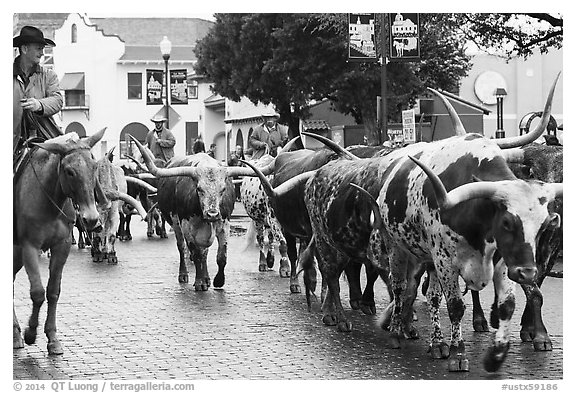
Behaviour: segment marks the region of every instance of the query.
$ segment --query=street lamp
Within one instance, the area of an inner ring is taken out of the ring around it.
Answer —
[[[500,87],[495,89],[494,94],[497,100],[497,128],[495,137],[498,139],[505,137],[505,132],[503,128],[503,100],[507,93],[505,89]]]
[[[165,35],[160,43],[160,50],[165,63],[165,72],[166,78],[165,76],[166,104],[165,111],[166,111],[165,115],[167,120],[166,121],[166,127],[169,128],[169,73],[168,62],[170,57],[172,46],[172,44]]]

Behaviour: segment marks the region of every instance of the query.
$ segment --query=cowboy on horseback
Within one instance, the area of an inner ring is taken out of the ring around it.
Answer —
[[[45,38],[41,30],[31,26],[24,26],[21,30],[19,35],[13,38],[13,47],[18,47],[19,55],[15,58],[13,66],[13,145],[14,173],[21,162],[28,143],[32,139],[37,142],[46,140],[63,134],[52,117],[63,108],[63,100],[60,90],[58,77],[55,72],[51,69],[40,66],[40,62],[44,53],[45,45],[56,46],[52,40]]]

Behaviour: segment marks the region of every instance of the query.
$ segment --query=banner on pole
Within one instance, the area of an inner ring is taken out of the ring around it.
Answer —
[[[420,34],[420,25],[419,14],[415,13],[398,13],[394,14],[389,14],[389,57],[391,61],[409,61],[420,60],[420,47],[421,43]]]
[[[373,62],[377,62],[375,31],[375,13],[364,13],[362,14],[349,14],[349,55],[348,57],[350,61]]]
[[[171,93],[170,102],[172,105],[183,104],[188,104],[187,81],[187,69],[182,69],[180,70],[170,70],[170,95]]]
[[[146,80],[147,98],[146,105],[162,105],[163,77],[165,73],[161,70],[154,70],[146,69]]]

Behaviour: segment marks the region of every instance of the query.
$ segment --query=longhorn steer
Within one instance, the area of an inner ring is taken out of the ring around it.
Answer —
[[[325,143],[329,144],[331,150],[323,149],[317,151],[305,150],[298,150],[279,154],[273,164],[274,177],[270,183],[264,175],[273,171],[268,168],[263,168],[260,177],[265,190],[270,198],[270,203],[282,228],[287,243],[291,269],[291,277],[290,288],[292,293],[300,292],[297,273],[298,257],[303,265],[313,265],[313,247],[308,247],[312,239],[312,229],[309,216],[304,201],[304,186],[302,182],[294,179],[304,179],[314,171],[331,161],[339,157],[357,158],[348,151],[344,150],[330,141],[322,138]],[[379,272],[386,283],[388,274],[376,271],[370,264],[366,264],[367,279],[366,288],[363,293],[360,286],[360,271],[361,265],[351,264],[345,269],[349,284],[350,296],[350,304],[353,309],[360,309],[367,314],[375,314],[373,287]],[[357,151],[363,155],[370,156],[385,154],[388,150],[380,148],[364,147],[359,146],[351,151]],[[308,305],[310,309],[310,292],[314,292],[315,282],[315,270],[311,269],[312,275],[306,274],[303,279],[308,283],[306,293]],[[282,187],[287,189],[286,193],[279,194],[270,191],[275,187]],[[296,251],[296,239],[300,240],[300,258]]]
[[[274,266],[274,243],[278,243],[279,251],[281,255],[279,273],[281,277],[290,277],[290,267],[288,258],[286,240],[282,233],[282,229],[276,218],[274,211],[269,205],[268,199],[259,180],[253,177],[246,177],[241,181],[240,192],[240,198],[249,217],[251,218],[256,231],[256,238],[260,249],[259,264],[259,271],[263,272]],[[268,154],[251,163],[258,167],[262,167],[270,163],[274,158]],[[269,240],[267,247],[265,243],[266,234]]]
[[[137,140],[132,137],[141,153],[150,172],[158,178],[158,207],[174,230],[180,255],[179,282],[184,283],[188,282],[188,273],[186,262],[188,252],[196,267],[195,290],[207,290],[210,285],[207,263],[208,248],[212,245],[214,238],[218,238],[218,247],[217,256],[218,272],[213,281],[214,287],[219,288],[225,284],[225,275],[224,271],[227,260],[227,244],[230,227],[229,220],[234,207],[235,191],[230,177],[240,175],[249,176],[253,173],[249,168],[231,167],[222,167],[215,159],[204,153],[183,157],[175,157],[168,162],[166,168],[158,168],[154,163],[151,156]]]
[[[541,123],[535,131],[521,137],[496,140],[490,140],[478,134],[461,135],[432,143],[419,143],[394,151],[383,157],[364,160],[336,161],[321,168],[306,181],[306,199],[318,238],[318,247],[325,267],[330,266],[334,256],[329,241],[336,239],[341,247],[351,243],[356,246],[354,233],[362,230],[355,223],[367,221],[367,213],[352,205],[356,198],[347,187],[353,181],[365,187],[366,193],[376,198],[381,215],[381,223],[370,233],[368,248],[353,248],[345,252],[364,253],[378,265],[383,241],[388,252],[394,296],[390,343],[395,348],[400,348],[400,339],[418,337],[412,325],[412,306],[417,286],[416,277],[422,263],[433,262],[427,295],[432,325],[430,340],[430,352],[434,358],[450,358],[449,371],[467,371],[469,367],[460,325],[465,308],[457,277],[462,276],[467,287],[478,290],[484,288],[493,276],[498,297],[499,328],[494,344],[485,358],[485,367],[489,372],[498,369],[504,360],[509,346],[509,325],[514,307],[514,282],[531,284],[536,276],[536,241],[547,228],[559,226],[559,214],[548,212],[548,203],[562,193],[562,185],[517,179],[507,165],[507,159],[515,154],[500,149],[523,145],[537,138],[544,130],[549,118],[554,89],[557,79],[549,94]],[[439,322],[439,307],[443,291],[446,298],[451,325],[451,347],[444,342]],[[350,330],[339,300],[337,279],[328,279],[329,295],[334,299],[335,315],[341,330]],[[462,127],[453,108],[443,96],[434,91],[442,98],[455,124]],[[350,220],[337,214],[342,207],[358,220]],[[494,267],[492,258],[497,250],[502,258]],[[328,295],[322,310],[330,312]],[[302,176],[297,181],[301,187],[306,179]],[[422,167],[427,174],[422,173],[415,163]],[[333,262],[339,268],[342,262]]]
[[[30,294],[33,305],[32,311],[24,337],[25,344],[32,345],[36,341],[39,313],[44,300],[48,300],[48,313],[45,324],[44,331],[48,340],[47,348],[50,355],[58,355],[64,352],[57,337],[56,320],[56,310],[60,294],[62,274],[71,246],[71,230],[76,217],[74,205],[78,206],[78,211],[87,228],[92,229],[97,226],[99,217],[95,201],[95,193],[100,203],[109,204],[95,176],[96,163],[89,150],[104,136],[105,128],[92,136],[78,140],[77,135],[69,134],[39,144],[29,152],[29,161],[23,165],[22,173],[14,183],[13,198],[14,229],[13,238],[13,280],[24,265],[30,284]],[[40,272],[39,260],[40,250],[50,250],[49,276],[46,291],[43,287]],[[14,309],[13,318],[13,348],[23,348],[21,330]]]
[[[563,233],[562,226],[558,227],[551,226],[543,231],[538,241],[536,253],[536,263],[538,271],[534,284],[521,284],[527,300],[521,320],[522,327],[520,333],[521,341],[526,342],[532,341],[535,351],[541,351],[552,350],[552,343],[543,322],[541,312],[543,297],[540,288],[546,275],[550,272],[555,263],[559,259],[559,255],[562,250],[562,237]],[[523,147],[518,158],[519,162],[509,164],[512,170],[519,179],[535,179],[547,182],[563,183],[563,147],[543,145],[532,143]],[[481,308],[478,291],[472,291],[473,303],[473,323],[475,331],[488,331],[488,325]],[[549,210],[563,216],[563,202],[561,198],[557,198],[549,205]],[[491,324],[494,328],[498,328],[497,303],[492,306]]]
[[[112,264],[118,263],[115,248],[116,235],[119,225],[119,215],[124,202],[133,206],[144,219],[146,216],[146,212],[140,203],[135,199],[126,193],[127,189],[127,180],[122,169],[111,162],[111,153],[110,153],[97,162],[96,169],[97,177],[105,193],[112,201],[109,207],[99,207],[100,221],[102,225],[97,231],[93,231],[91,240],[92,244],[91,251],[92,257],[94,262],[106,262]],[[130,178],[131,182],[138,181],[144,183],[136,179]]]

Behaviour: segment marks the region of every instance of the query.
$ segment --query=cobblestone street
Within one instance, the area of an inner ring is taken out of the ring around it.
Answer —
[[[342,278],[341,298],[354,327],[352,333],[340,333],[335,328],[323,326],[318,300],[314,303],[312,312],[308,312],[304,294],[290,294],[288,280],[278,276],[279,255],[273,270],[258,273],[257,250],[254,246],[243,251],[245,237],[239,233],[250,224],[244,216],[232,220],[235,235],[230,237],[225,287],[221,290],[195,291],[192,284],[178,284],[178,253],[173,232],[169,232],[169,239],[146,238],[144,223],[133,220],[132,242],[117,243],[118,265],[98,264],[91,261],[89,248],[80,250],[74,245],[64,272],[57,319],[59,336],[65,351],[63,356],[49,357],[46,350],[46,336],[42,333],[47,304],[42,307],[37,344],[13,352],[13,379],[172,379],[195,380],[261,379],[272,380],[299,379],[356,379],[379,380],[415,379],[457,379],[468,380],[491,379],[556,380],[563,378],[562,278],[547,278],[543,285],[544,299],[543,317],[555,348],[550,352],[534,352],[532,343],[521,343],[519,336],[520,316],[526,299],[518,286],[511,347],[506,362],[499,372],[490,374],[483,370],[482,359],[494,333],[473,333],[470,294],[465,297],[467,307],[463,326],[470,362],[470,373],[448,373],[447,360],[431,360],[427,353],[428,319],[424,297],[420,293],[415,305],[419,319],[417,323],[421,338],[407,343],[403,350],[390,349],[387,343],[388,333],[376,326],[377,318],[389,301],[382,281],[376,283],[377,316],[368,316],[350,309],[348,302],[348,287]],[[31,310],[27,276],[23,270],[18,274],[14,287],[14,305],[21,324],[25,328]],[[493,297],[492,287],[480,293],[487,317]],[[213,244],[208,257],[211,277],[216,273],[215,248]],[[442,309],[444,335],[449,337],[449,326],[444,303]],[[44,286],[47,281],[48,260],[43,256],[41,266]],[[193,267],[190,271],[190,283],[194,278]]]

